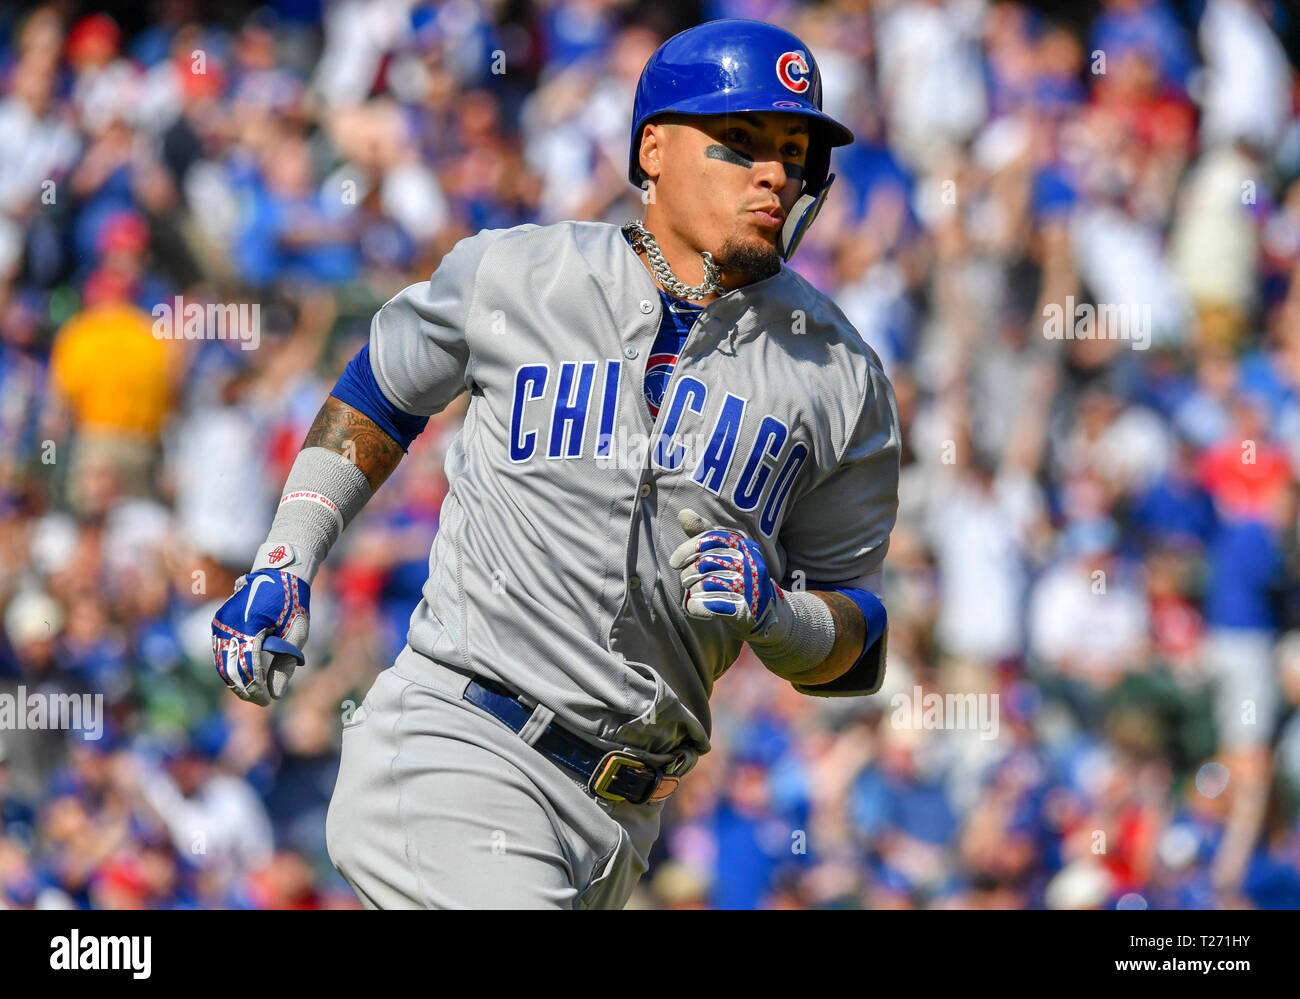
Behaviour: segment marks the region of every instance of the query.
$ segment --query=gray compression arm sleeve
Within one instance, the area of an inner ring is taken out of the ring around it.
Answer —
[[[331,547],[371,496],[371,490],[365,475],[341,454],[322,447],[308,447],[300,451],[288,476],[276,514],[265,542],[259,549],[251,571],[267,568],[284,569],[310,583]]]
[[[825,602],[809,591],[786,591],[786,603],[791,613],[788,628],[780,638],[751,638],[748,643],[769,671],[786,679],[795,680],[802,674],[821,665],[832,651],[836,637],[835,621]]]

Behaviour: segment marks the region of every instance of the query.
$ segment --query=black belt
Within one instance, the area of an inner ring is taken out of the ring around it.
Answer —
[[[585,781],[588,792],[597,797],[636,804],[664,800],[675,790],[679,780],[678,771],[685,758],[681,756],[666,768],[653,766],[625,751],[604,752],[552,721],[531,746],[557,764],[581,776]],[[473,676],[465,690],[464,699],[493,715],[518,734],[533,714],[533,709],[521,700],[520,695],[507,686],[480,676]]]

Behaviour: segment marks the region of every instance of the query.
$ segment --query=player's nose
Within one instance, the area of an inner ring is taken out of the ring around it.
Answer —
[[[756,171],[755,181],[758,186],[764,189],[779,193],[789,184],[789,177],[781,158],[774,156],[756,161]]]

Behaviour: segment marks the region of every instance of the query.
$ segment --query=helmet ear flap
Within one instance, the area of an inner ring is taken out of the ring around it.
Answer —
[[[830,172],[831,158],[831,146],[825,140],[823,130],[814,125],[810,138],[810,143],[804,167],[805,181],[804,191],[815,195],[828,185],[827,177]]]
[[[824,204],[835,177],[832,173],[826,179],[816,194],[805,193],[800,195],[786,219],[779,233],[778,248],[783,260],[789,261]]]

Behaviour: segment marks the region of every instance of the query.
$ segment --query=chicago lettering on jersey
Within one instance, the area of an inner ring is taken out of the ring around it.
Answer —
[[[549,460],[590,459],[619,462],[640,469],[648,462],[660,471],[684,471],[694,483],[746,512],[759,511],[758,524],[763,534],[770,537],[810,452],[807,444],[792,439],[790,428],[775,415],[750,412],[748,398],[726,391],[709,413],[710,386],[694,376],[683,375],[673,384],[649,439],[639,440],[617,421],[623,363],[619,358],[594,361],[524,364],[516,368],[510,408],[509,455],[512,464],[527,463],[540,455]],[[745,425],[758,425],[748,452],[737,452]],[[594,420],[594,433],[587,432]]]

